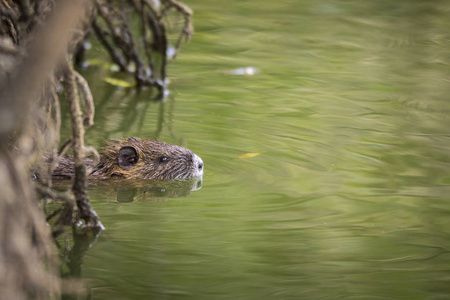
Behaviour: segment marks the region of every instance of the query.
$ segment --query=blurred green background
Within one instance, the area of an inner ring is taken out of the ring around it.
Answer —
[[[108,76],[131,80],[94,64],[83,72],[93,91],[97,107],[96,124],[87,134],[87,144],[101,146],[104,140],[136,136],[186,146],[204,159],[205,167],[202,189],[180,197],[135,197],[133,202],[119,202],[115,186],[89,186],[90,197],[106,229],[84,257],[81,277],[87,280],[93,299],[450,299],[450,154],[450,98],[450,1],[286,1],[229,0],[225,2],[192,0],[186,2],[194,11],[195,34],[168,69],[170,94],[164,103],[152,100],[155,95],[148,91],[139,94],[132,89],[112,86],[100,79]],[[107,65],[107,57],[95,48],[89,54]],[[261,153],[255,157],[238,158],[247,153]]]

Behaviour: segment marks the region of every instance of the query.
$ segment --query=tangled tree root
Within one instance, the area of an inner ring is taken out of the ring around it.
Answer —
[[[88,231],[98,232],[103,229],[98,216],[90,205],[86,189],[87,171],[83,159],[88,155],[98,159],[98,152],[93,148],[85,145],[84,136],[85,129],[94,123],[94,101],[87,82],[73,67],[73,60],[83,56],[84,49],[82,45],[92,31],[120,70],[133,74],[138,87],[151,86],[164,93],[166,78],[168,39],[166,33],[167,16],[171,11],[183,15],[183,21],[174,48],[177,52],[183,39],[187,40],[192,36],[191,10],[177,0],[160,0],[160,7],[155,7],[145,0],[109,1],[103,0],[0,0],[0,181],[2,185],[0,196],[0,289],[5,299],[45,299],[58,298],[60,294],[60,285],[57,262],[53,245],[46,221],[53,224],[54,236],[63,232],[66,227],[79,228],[79,224]],[[51,172],[58,164],[59,158],[71,148],[74,153],[76,173],[72,189],[65,192],[58,192],[52,189]],[[72,136],[59,151],[61,119],[60,106],[61,98],[69,101]],[[46,211],[48,201],[62,204],[52,212]],[[140,22],[139,30],[135,33],[130,23],[131,18]],[[41,203],[47,215],[46,219],[36,199],[42,199]],[[30,181],[30,170],[37,179]],[[61,82],[64,90],[60,93]]]

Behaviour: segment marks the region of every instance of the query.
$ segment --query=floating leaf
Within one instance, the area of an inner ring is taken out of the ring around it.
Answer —
[[[240,159],[245,158],[249,158],[257,156],[261,154],[261,152],[256,152],[258,153],[247,153],[242,155],[238,157]]]
[[[134,82],[131,83],[126,81],[114,78],[108,77],[106,77],[102,79],[102,80],[112,85],[117,86],[123,87],[125,88],[132,87],[136,85],[136,83]]]

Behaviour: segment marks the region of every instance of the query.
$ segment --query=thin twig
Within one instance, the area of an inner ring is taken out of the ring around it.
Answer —
[[[93,97],[87,82],[78,72],[74,71],[74,75],[77,85],[79,91],[80,91],[85,104],[85,116],[83,122],[83,123],[86,128],[91,126],[94,124],[94,120],[95,108]]]
[[[99,26],[95,20],[94,20],[92,24],[92,26],[96,35],[109,54],[114,63],[116,63],[119,67],[121,71],[126,72],[127,70],[127,66],[126,61],[125,61],[123,56],[119,54],[119,52],[115,50],[115,48],[110,44],[106,38],[107,35],[108,37],[108,33]]]
[[[88,199],[86,189],[87,186],[86,169],[84,161],[85,156],[84,135],[84,129],[81,109],[79,101],[75,76],[70,62],[67,59],[65,71],[65,77],[67,81],[67,94],[70,106],[70,111],[72,130],[72,147],[74,152],[75,170],[75,178],[72,189],[74,193],[79,212],[80,218],[84,220],[86,227],[93,228],[102,228],[103,226],[100,222],[97,214],[91,206]]]

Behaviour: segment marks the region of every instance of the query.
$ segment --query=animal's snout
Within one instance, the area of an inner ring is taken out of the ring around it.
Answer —
[[[196,165],[197,169],[197,175],[199,176],[203,175],[204,164],[201,158],[196,155],[195,156],[194,161]]]

